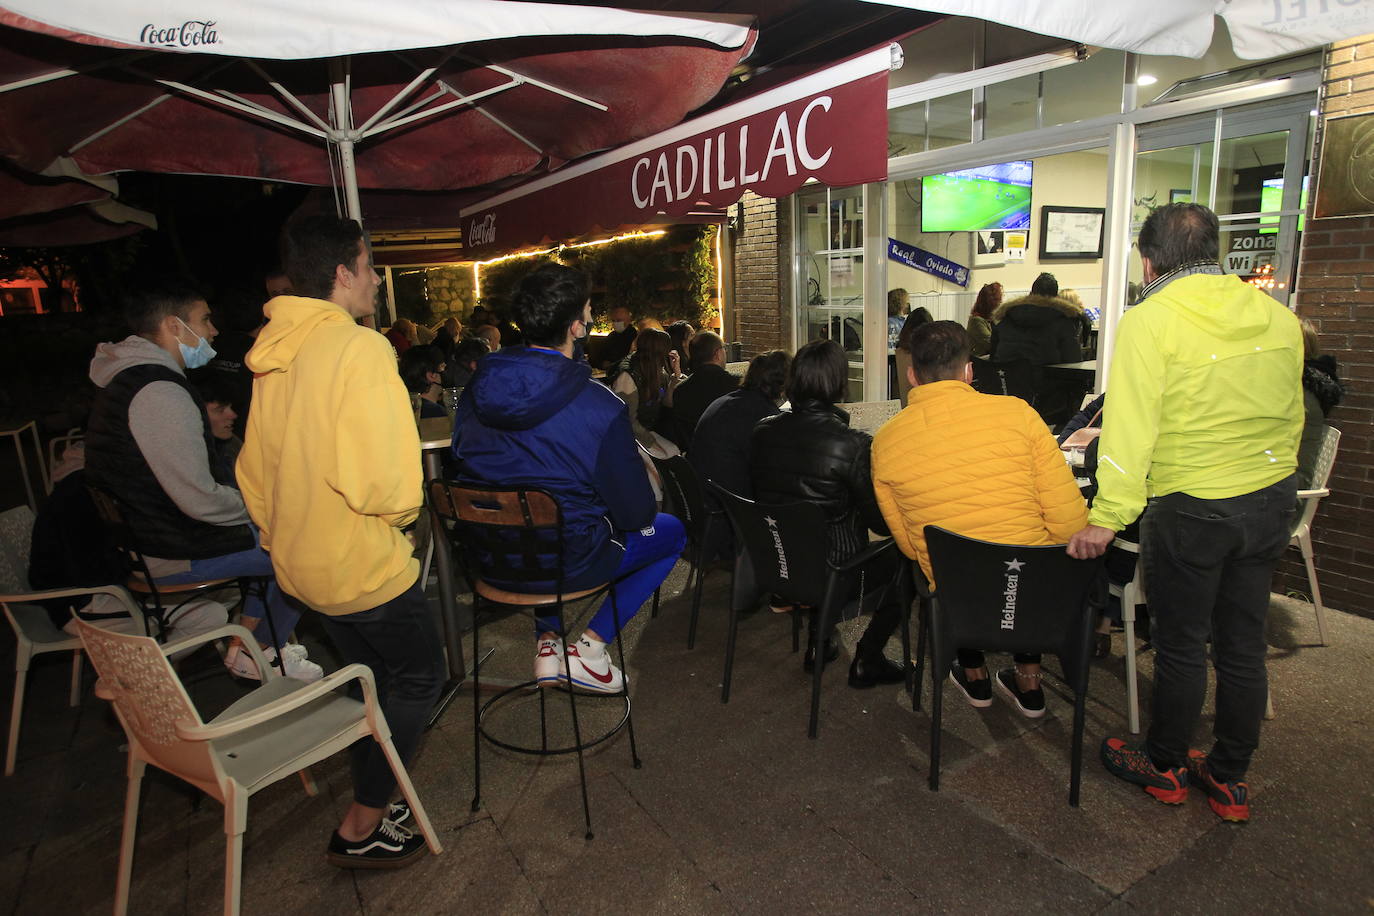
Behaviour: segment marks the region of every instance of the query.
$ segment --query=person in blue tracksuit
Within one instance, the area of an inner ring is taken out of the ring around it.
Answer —
[[[452,450],[461,482],[482,486],[523,486],[544,489],[556,498],[564,518],[564,593],[613,581],[611,593],[577,640],[566,645],[556,619],[536,619],[537,643],[533,677],[540,686],[568,683],[595,692],[619,692],[624,686],[623,673],[611,663],[606,645],[664,581],[685,546],[685,531],[679,519],[658,512],[645,468],[640,461],[625,404],[605,387],[592,381],[587,363],[572,358],[577,340],[585,337],[592,322],[587,280],[578,270],[548,262],[527,274],[517,286],[510,313],[523,332],[527,346],[506,348],[481,360],[457,407]],[[493,553],[501,546],[488,540],[477,547],[486,581],[514,591],[554,593],[560,589],[552,574],[547,581],[500,582]],[[536,555],[538,566],[552,570],[557,564],[557,547],[550,541],[547,552]]]

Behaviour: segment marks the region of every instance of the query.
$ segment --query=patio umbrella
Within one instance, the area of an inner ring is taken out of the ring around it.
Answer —
[[[152,0],[5,0],[0,6],[0,155],[33,172],[65,157],[89,175],[129,170],[235,176],[339,187],[347,215],[361,220],[360,189],[458,190],[545,168],[670,127],[712,97],[752,46],[756,32],[739,17],[646,14],[613,9],[490,0],[392,0],[333,0],[325,17],[311,0],[240,0],[189,22],[174,4]]]
[[[1157,0],[1107,3],[1100,0],[867,0],[871,2],[989,20],[1036,33],[1060,37],[1082,43],[1153,55],[1202,57],[1211,43],[1215,18],[1220,15],[1227,22],[1236,56],[1246,59],[1264,59],[1374,32],[1374,3],[1364,0],[1323,0],[1303,3],[1280,0]]]
[[[33,174],[0,162],[0,247],[43,247],[82,244],[116,238],[148,228],[156,228],[156,219],[151,213],[128,206],[114,199],[118,186],[112,178],[79,181],[79,177],[55,177]]]

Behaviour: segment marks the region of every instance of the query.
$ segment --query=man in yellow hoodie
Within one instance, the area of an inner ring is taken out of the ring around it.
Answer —
[[[937,321],[918,327],[908,344],[913,365],[907,370],[912,388],[908,406],[876,433],[872,448],[872,473],[878,505],[903,554],[918,560],[926,576],[934,583],[924,533],[926,525],[936,525],[965,536],[1001,543],[1033,546],[1063,543],[1086,522],[1086,505],[1054,439],[1036,411],[1020,398],[982,394],[972,389],[971,338],[957,321]],[[991,707],[994,684],[1023,716],[1042,717],[1045,709],[1039,654],[1014,655],[1014,667],[989,678],[981,650],[962,646],[948,676],[973,707]]]
[[[1131,748],[1120,738],[1105,739],[1101,753],[1107,769],[1165,803],[1181,804],[1191,783],[1204,791],[1214,812],[1227,821],[1248,820],[1248,788],[1244,778],[1257,743],[1267,695],[1265,624],[1272,573],[1290,538],[1295,501],[1297,448],[1304,418],[1302,396],[1303,343],[1297,317],[1271,297],[1219,268],[1219,222],[1211,210],[1196,204],[1173,204],[1154,210],[1142,227],[1138,242],[1146,282],[1140,303],[1122,318],[1109,380],[1110,402],[1099,443],[1098,490],[1085,528],[1070,540],[1069,553],[1082,559],[1100,555],[1117,533],[1141,514],[1142,558],[1156,654],[1153,718],[1144,745]],[[1188,749],[1205,695],[1207,642],[1211,640],[1217,676],[1215,742],[1210,753]]]
[[[289,226],[284,242],[285,268],[296,294],[276,296],[264,308],[269,320],[245,361],[255,374],[252,410],[237,468],[244,501],[271,556],[280,586],[318,613],[343,659],[371,667],[397,752],[408,763],[443,682],[443,662],[439,638],[418,580],[419,568],[401,528],[416,519],[423,495],[418,432],[390,343],[356,321],[374,313],[379,283],[357,222],[320,215]],[[353,749],[354,801],[328,845],[328,859],[341,867],[389,868],[408,864],[424,850],[423,838],[402,825],[411,813],[404,804],[388,804],[396,783],[378,744],[361,740]]]

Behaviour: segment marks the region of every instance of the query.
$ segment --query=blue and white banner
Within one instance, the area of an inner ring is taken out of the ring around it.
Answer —
[[[888,258],[911,267],[934,275],[967,288],[969,280],[968,268],[921,248],[889,238],[888,245]]]

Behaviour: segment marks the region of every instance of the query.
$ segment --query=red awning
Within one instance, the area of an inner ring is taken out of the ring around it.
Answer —
[[[599,228],[607,231],[716,210],[736,202],[746,190],[770,197],[786,197],[811,178],[832,186],[851,186],[887,178],[887,87],[892,55],[886,46],[762,92],[626,146],[569,165],[548,176],[523,184],[461,211],[465,247],[476,259],[549,240],[564,240]]]

